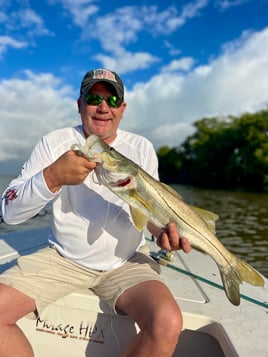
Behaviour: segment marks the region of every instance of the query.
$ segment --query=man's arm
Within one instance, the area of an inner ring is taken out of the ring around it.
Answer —
[[[45,153],[41,144],[39,144],[32,154],[30,158],[26,163],[20,176],[16,179],[14,179],[4,193],[2,199],[2,214],[4,222],[8,224],[19,224],[31,218],[40,212],[40,211],[46,204],[54,199],[60,191],[63,185],[75,185],[83,182],[91,170],[95,169],[96,163],[90,162],[87,158],[78,155],[75,151],[70,150],[66,152],[53,162],[49,162],[49,160],[44,161]]]

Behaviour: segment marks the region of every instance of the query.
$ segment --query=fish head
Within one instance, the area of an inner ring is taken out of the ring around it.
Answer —
[[[97,163],[101,163],[102,161],[102,155],[106,148],[105,145],[108,145],[103,142],[95,135],[90,135],[86,140],[85,146],[77,145],[79,149],[83,154],[83,155],[87,157],[92,161],[96,162]]]
[[[118,151],[101,140],[95,135],[91,135],[87,140],[85,145],[81,151],[93,161],[97,163],[95,171],[98,178],[99,182],[107,186],[113,187],[115,190],[118,186],[118,189],[125,187],[129,189],[129,188],[133,187],[134,178],[137,173],[137,165],[118,152]]]

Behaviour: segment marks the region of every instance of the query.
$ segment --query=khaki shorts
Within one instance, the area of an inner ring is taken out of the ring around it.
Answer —
[[[116,312],[116,302],[118,298],[125,290],[142,282],[149,280],[157,280],[162,281],[159,274],[160,270],[160,266],[145,253],[137,252],[127,261],[120,267],[114,270],[101,272],[83,267],[63,257],[53,248],[48,247],[40,250],[30,255],[20,257],[16,266],[13,267],[0,275],[0,282],[13,287],[34,299],[36,303],[36,307],[38,315],[48,305],[64,296],[82,289],[91,289],[99,298],[105,302]],[[31,318],[36,317],[34,313],[27,316]]]

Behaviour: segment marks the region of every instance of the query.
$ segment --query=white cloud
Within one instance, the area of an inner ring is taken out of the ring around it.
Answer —
[[[216,0],[215,6],[219,8],[219,9],[223,11],[232,7],[242,5],[250,1],[248,0],[218,0],[217,2]]]
[[[181,50],[177,48],[173,47],[175,46],[173,45],[169,42],[170,41],[164,40],[164,45],[169,51],[170,56],[175,56],[180,54],[181,52]]]
[[[13,23],[14,27],[17,31],[18,27],[22,29],[23,28],[27,29],[29,34],[36,36],[39,35],[51,35],[50,31],[46,29],[42,18],[35,12],[31,9],[29,8],[25,8],[23,9],[15,12],[11,14],[13,21]]]
[[[243,35],[240,40],[223,47],[223,53],[205,66],[195,68],[190,72],[184,73],[164,72],[151,78],[150,82],[137,84],[133,90],[127,93],[127,99],[129,103],[129,108],[125,119],[122,123],[124,127],[145,135],[153,141],[156,147],[167,144],[171,146],[176,146],[183,141],[188,134],[193,130],[191,124],[195,121],[207,116],[219,115],[240,114],[246,111],[256,111],[266,106],[268,102],[268,83],[266,76],[268,65],[268,28],[260,32]]]
[[[161,61],[157,57],[145,52],[131,52],[127,50],[128,45],[137,42],[141,32],[150,32],[153,37],[159,34],[168,34],[174,32],[178,27],[183,25],[187,19],[198,15],[201,8],[207,5],[207,0],[199,0],[189,4],[183,8],[181,17],[178,15],[178,11],[174,6],[170,6],[165,9],[160,11],[156,6],[126,6],[118,9],[113,12],[103,16],[99,16],[83,29],[83,36],[84,40],[91,36],[99,41],[103,50],[109,54],[98,54],[93,57],[100,61],[104,67],[120,69],[120,73],[130,72],[139,69],[147,68],[152,64]],[[165,45],[172,49],[174,55],[175,51],[172,45],[166,42]],[[112,34],[112,42],[110,37],[106,34]],[[173,66],[177,65],[174,61]]]
[[[164,72],[169,72],[184,71],[188,71],[193,67],[194,63],[194,59],[190,57],[185,57],[178,60],[175,60],[171,61],[168,65],[162,67],[161,71]]]
[[[46,28],[43,20],[41,16],[31,9],[28,5],[27,1],[20,1],[15,4],[12,2],[6,2],[1,6],[0,17],[0,21],[2,32],[4,35],[0,36],[1,41],[2,45],[0,49],[2,53],[7,50],[7,46],[4,48],[3,42],[7,39],[9,39],[9,46],[18,49],[24,47],[29,46],[32,39],[38,36],[52,36],[53,34]]]
[[[198,0],[191,2],[183,7],[180,15],[176,6],[169,6],[161,10],[156,6],[124,6],[116,9],[112,12],[104,15],[98,15],[100,9],[94,5],[95,1],[89,0],[79,0],[75,1],[69,0],[50,0],[49,4],[61,3],[68,14],[72,19],[73,23],[81,29],[81,39],[85,46],[91,38],[98,41],[104,53],[96,55],[94,58],[102,62],[104,67],[116,68],[113,64],[115,62],[120,64],[119,68],[123,68],[123,72],[128,66],[130,71],[139,68],[146,68],[158,59],[150,53],[140,52],[134,53],[127,50],[129,45],[137,43],[141,33],[149,33],[153,38],[161,34],[170,34],[174,32],[188,20],[200,15],[200,10],[208,4],[208,0]],[[169,47],[172,54],[177,54],[178,50],[174,48],[171,44],[165,42],[165,46]],[[131,62],[128,61],[131,56],[133,58]]]
[[[98,12],[99,8],[99,7],[93,4],[98,1],[90,0],[49,0],[48,3],[53,5],[57,3],[62,4],[63,7],[68,15],[70,15],[74,24],[82,28],[86,28],[90,17]]]
[[[122,125],[123,128],[142,134],[152,140],[156,148],[162,145],[177,146],[193,131],[192,123],[204,117],[216,115],[240,114],[246,111],[256,111],[268,104],[268,82],[266,76],[268,65],[268,27],[262,31],[254,33],[248,32],[242,35],[240,39],[223,46],[221,55],[202,66],[194,67],[191,59],[183,58],[178,62],[171,62],[165,71],[159,73],[144,83],[138,83],[132,88],[126,88],[126,98],[128,105]],[[50,74],[36,74],[27,70],[21,78],[5,79],[0,82],[0,161],[13,158],[27,158],[35,142],[43,135],[49,131],[57,128],[79,123],[80,119],[76,109],[76,100],[78,93],[64,84],[62,80]]]
[[[116,51],[116,47],[132,43],[137,41],[139,32],[144,31],[151,33],[154,36],[161,34],[170,34],[177,30],[180,26],[184,25],[187,20],[200,15],[200,10],[208,4],[208,0],[198,0],[185,5],[182,9],[181,15],[178,14],[178,9],[174,6],[170,6],[160,11],[157,6],[127,6],[117,9],[112,13],[107,14],[103,16],[99,16],[88,26],[95,31],[88,32],[86,27],[84,35],[89,37],[89,33],[99,39],[104,49],[108,50],[112,52]],[[113,34],[113,40],[112,42],[110,36],[106,36],[108,32]]]
[[[190,19],[195,17],[200,16],[200,10],[204,8],[208,5],[208,0],[197,0],[192,2],[191,2],[184,6],[182,12],[181,19],[181,23],[185,23],[187,19]]]
[[[112,56],[108,56],[101,54],[99,54],[93,57],[98,60],[102,63],[104,68],[109,68],[114,69],[122,74],[137,70],[144,69],[149,67],[153,64],[160,61],[160,59],[148,53],[143,52],[139,52],[133,53],[122,50],[121,55]]]
[[[2,80],[0,83],[0,124],[1,128],[0,135],[0,161],[15,159],[25,160],[32,149],[35,142],[42,136],[48,132],[57,128],[72,125],[76,123],[78,116],[72,90],[67,86],[60,87],[61,82],[51,74],[35,74],[30,71],[25,71],[23,78],[15,78],[8,80]]]
[[[11,37],[7,36],[0,36],[0,58],[9,48],[13,48],[18,49],[27,47],[27,43],[23,41],[18,41]]]
[[[118,9],[113,13],[102,16],[97,17],[97,19],[86,28],[84,32],[84,38],[87,38],[89,34],[100,41],[101,45],[104,50],[114,54],[118,54],[122,52],[124,47],[125,47],[130,43],[137,42],[137,33],[142,30],[143,26],[142,20],[137,14],[137,9],[134,7],[125,7]],[[106,34],[112,34],[112,40],[110,35],[108,36]]]

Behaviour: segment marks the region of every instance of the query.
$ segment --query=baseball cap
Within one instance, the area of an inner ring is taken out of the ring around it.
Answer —
[[[118,75],[118,74],[114,72],[107,69],[95,69],[97,70],[92,70],[87,72],[84,77],[81,83],[80,92],[80,94],[86,95],[93,85],[99,82],[106,82],[112,85],[117,95],[120,99],[124,99],[124,86],[122,81]]]

